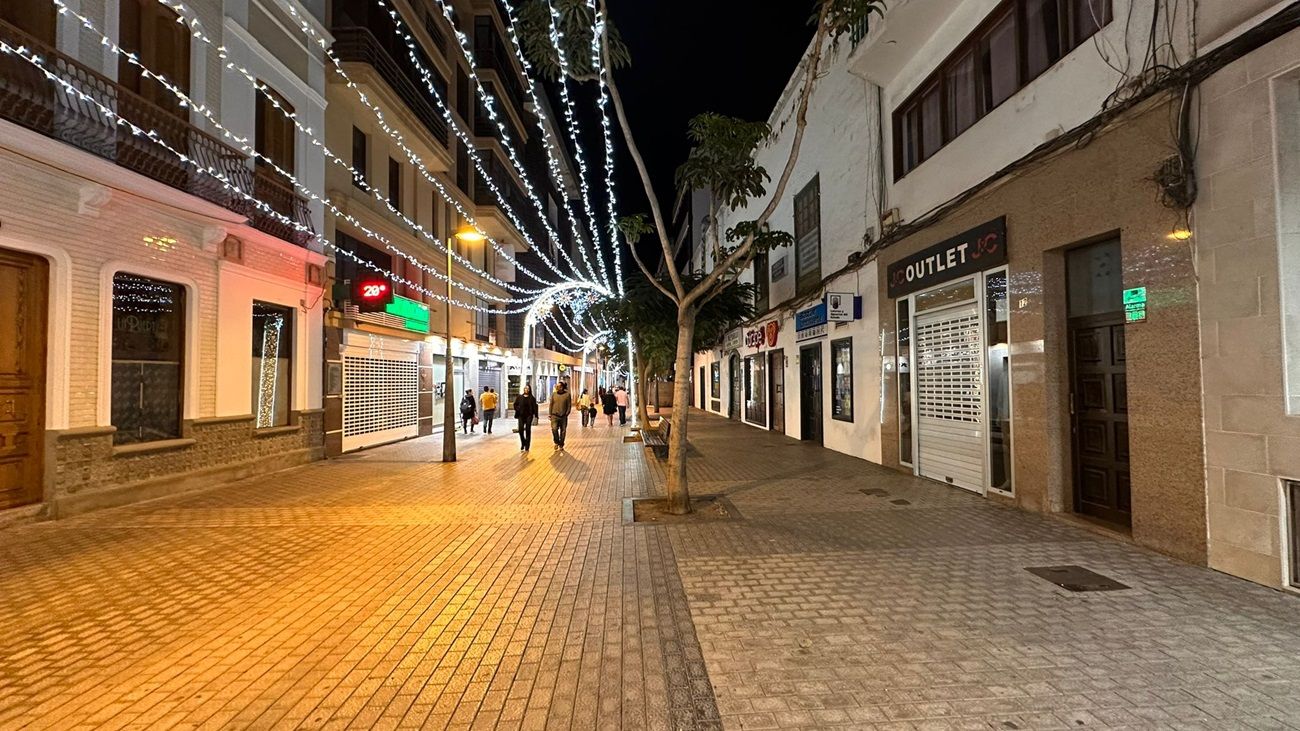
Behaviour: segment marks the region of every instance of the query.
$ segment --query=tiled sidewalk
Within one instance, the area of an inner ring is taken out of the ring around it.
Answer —
[[[695,492],[726,492],[745,519],[733,523],[668,527],[623,526],[622,499],[654,492],[662,471],[616,429],[571,430],[569,452],[555,455],[542,428],[531,457],[521,456],[507,423],[497,436],[461,438],[461,463],[440,465],[437,439],[409,442],[184,497],[0,532],[0,728],[22,728],[713,728],[807,727],[1012,729],[1111,726],[1224,729],[1300,727],[1300,597],[1286,596],[791,440],[696,414],[692,422]],[[1080,563],[1134,587],[1115,593],[1070,594],[1024,572],[1024,566]]]

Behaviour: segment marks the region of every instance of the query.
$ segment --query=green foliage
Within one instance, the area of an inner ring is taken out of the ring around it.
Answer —
[[[779,230],[772,230],[766,223],[761,227],[757,226],[757,221],[744,221],[727,230],[726,237],[729,242],[740,242],[752,235],[754,239],[754,248],[758,253],[794,244],[794,236],[788,232]]]
[[[703,113],[692,119],[689,126],[688,135],[693,145],[686,161],[677,169],[676,180],[679,189],[707,189],[733,210],[741,207],[751,198],[765,195],[765,183],[771,180],[765,168],[756,162],[756,153],[759,146],[770,138],[772,130],[765,122],[752,122],[714,113]]]
[[[563,36],[563,48],[571,77],[580,80],[595,79],[596,71],[592,64],[591,47],[594,31],[593,13],[584,0],[524,0],[516,10],[519,39],[526,59],[538,70],[540,77],[553,81],[560,80],[562,71],[557,50],[551,36],[551,6],[558,14],[558,27]],[[612,70],[628,66],[631,62],[629,51],[612,21],[609,25],[609,57],[605,62]]]
[[[857,34],[864,35],[872,15],[883,15],[886,5],[885,0],[822,0],[817,5],[816,12],[811,19],[810,24],[817,25],[822,11],[826,10],[831,40],[836,41],[844,35]]]
[[[650,223],[646,214],[635,214],[622,217],[617,224],[619,229],[630,244],[634,244],[639,241],[646,235],[654,233],[655,229]]]
[[[676,305],[644,278],[636,277],[628,280],[625,298],[602,300],[592,307],[592,315],[607,321],[614,330],[630,332],[645,363],[651,376],[664,375],[671,371],[675,359],[678,329]],[[737,284],[725,289],[703,306],[697,316],[693,343],[695,351],[708,348],[720,341],[725,333],[753,315],[753,285]],[[703,277],[699,275],[685,275],[684,285],[695,287]]]

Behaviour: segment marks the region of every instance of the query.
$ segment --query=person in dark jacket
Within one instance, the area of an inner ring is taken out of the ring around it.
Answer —
[[[549,415],[554,443],[559,450],[563,451],[567,437],[567,423],[573,407],[573,400],[565,382],[561,381],[557,384],[556,388],[549,401]]]
[[[532,394],[531,387],[525,385],[521,394],[517,396],[513,404],[513,409],[518,420],[518,431],[521,443],[521,452],[529,452],[531,445],[532,425],[538,415],[539,409],[538,402]]]
[[[607,416],[609,426],[613,426],[613,416],[617,411],[617,400],[613,391],[607,390],[603,390],[600,397],[603,413]]]
[[[477,402],[472,389],[468,389],[460,404],[460,413],[462,421],[462,427],[465,434],[471,433],[475,428],[474,422],[477,411]]]

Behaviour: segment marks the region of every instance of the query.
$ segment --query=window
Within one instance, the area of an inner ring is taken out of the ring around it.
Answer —
[[[491,327],[491,314],[487,309],[487,303],[481,298],[476,298],[476,302],[478,309],[475,310],[475,338],[480,341],[486,342],[489,338],[489,334]]]
[[[57,25],[55,7],[52,2],[20,1],[8,0],[0,5],[0,21],[4,21],[50,46],[55,45]]]
[[[1112,19],[1111,0],[1005,0],[894,113],[895,177],[901,178],[930,157],[1109,23]]]
[[[754,255],[753,263],[755,315],[767,312],[770,308],[769,254],[766,250]]]
[[[819,176],[815,176],[794,198],[794,209],[796,248],[796,295],[807,294],[820,285],[821,278],[820,243],[820,205]]]
[[[832,377],[832,418],[841,421],[852,422],[854,418],[853,411],[853,379],[852,356],[852,337],[831,341]]]
[[[397,160],[390,158],[388,169],[388,201],[399,213],[402,209],[402,166]]]
[[[1012,443],[1010,397],[1008,275],[1005,269],[985,276],[986,294],[985,303],[986,343],[987,403],[989,426],[990,488],[1005,492],[1012,492]]]
[[[913,400],[910,364],[911,344],[911,327],[910,300],[901,298],[897,304],[897,338],[896,353],[899,417],[899,460],[901,464],[911,465],[913,461],[912,452],[912,406]]]
[[[714,362],[711,364],[710,379],[710,396],[712,401],[711,410],[716,412],[721,410],[720,400],[721,396],[721,366],[720,362]]]
[[[267,87],[262,91],[257,93],[255,113],[255,149],[257,153],[291,175],[295,173],[295,129],[293,121],[290,117],[294,112],[293,106],[280,95]]]
[[[763,353],[758,355],[746,357],[744,365],[744,380],[745,420],[749,423],[762,426],[766,425],[767,410],[766,399],[766,357]]]
[[[292,370],[294,310],[290,308],[255,301],[253,305],[252,364],[252,401],[255,426],[260,429],[289,425],[292,387]]]
[[[140,64],[166,79],[187,93],[190,89],[190,36],[188,26],[178,22],[178,14],[164,5],[152,0],[121,0],[119,7],[119,33],[118,44],[122,50],[135,55]],[[122,85],[178,117],[187,118],[189,110],[182,106],[178,98],[157,81],[142,74],[140,67],[130,62],[123,56],[118,61],[118,80]]]
[[[113,286],[111,417],[115,444],[129,444],[174,439],[181,437],[183,373],[185,291],[180,285],[126,273],[114,275]]]
[[[352,132],[352,160],[353,184],[357,187],[363,189],[369,185],[368,170],[368,138],[366,134],[354,126]]]
[[[1290,570],[1289,583],[1292,588],[1300,588],[1300,482],[1292,481],[1284,481],[1284,488],[1286,497],[1289,535],[1289,560]]]

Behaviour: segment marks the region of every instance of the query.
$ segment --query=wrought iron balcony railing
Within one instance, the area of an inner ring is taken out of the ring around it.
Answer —
[[[257,229],[304,247],[312,237],[311,211],[307,200],[298,194],[293,186],[272,168],[259,165],[255,167],[253,180],[254,196],[274,211],[298,225],[291,225],[261,209],[254,211],[253,224]]]
[[[216,171],[238,191],[266,200],[277,210],[294,211],[290,216],[310,227],[307,203],[290,188],[278,192],[276,201],[268,200],[269,191],[256,185],[247,156],[196,127],[178,112],[163,107],[39,41],[11,25],[0,20],[0,38],[11,46],[30,48],[62,83],[53,82],[28,61],[13,55],[0,55],[0,117],[118,164],[123,167],[251,218],[259,229],[301,245],[309,237],[296,233],[291,237],[279,229],[292,229],[256,213],[253,203],[201,169]],[[107,117],[103,109],[153,135],[139,134]],[[190,162],[184,162],[162,145],[184,155]],[[78,94],[65,93],[68,87]]]

